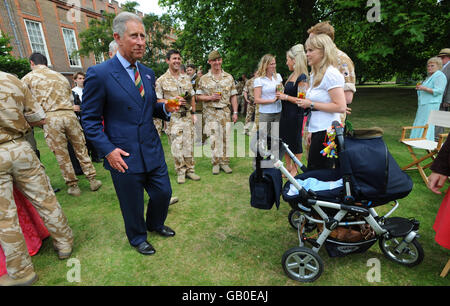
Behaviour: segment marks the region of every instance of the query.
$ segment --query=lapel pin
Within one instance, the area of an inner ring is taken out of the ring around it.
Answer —
[[[148,74],[146,74],[146,78],[149,80],[151,80],[151,76]]]

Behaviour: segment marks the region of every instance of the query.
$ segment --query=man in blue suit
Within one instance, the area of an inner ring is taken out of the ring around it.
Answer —
[[[173,230],[164,225],[172,192],[163,150],[161,143],[153,122],[153,116],[168,121],[172,112],[176,111],[178,107],[171,109],[166,104],[156,103],[155,84],[155,75],[153,71],[138,62],[145,54],[145,29],[140,17],[132,13],[124,12],[116,16],[113,22],[114,38],[118,45],[118,51],[113,58],[101,64],[88,69],[86,76],[82,107],[82,121],[86,136],[94,145],[100,154],[105,157],[104,166],[110,171],[124,220],[126,234],[131,245],[135,247],[139,253],[146,255],[155,254],[155,249],[147,240],[147,230],[155,231],[161,235],[170,237],[176,235]],[[144,188],[150,197],[146,215],[144,220]]]

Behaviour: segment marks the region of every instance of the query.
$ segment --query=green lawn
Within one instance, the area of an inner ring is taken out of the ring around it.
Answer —
[[[80,177],[81,197],[76,198],[69,196],[55,159],[44,142],[42,130],[37,129],[36,136],[44,164],[53,186],[63,189],[57,195],[75,235],[75,243],[72,258],[79,259],[81,282],[69,283],[66,277],[72,266],[67,266],[68,261],[58,261],[49,238],[44,242],[40,253],[32,258],[40,278],[36,285],[201,285],[303,286],[285,276],[281,263],[281,257],[285,251],[298,245],[297,232],[290,227],[287,217],[291,207],[283,201],[279,210],[262,211],[250,207],[248,178],[252,171],[252,157],[231,158],[232,174],[211,175],[210,159],[206,157],[196,159],[196,170],[202,179],[198,182],[188,181],[182,185],[177,184],[171,155],[166,136],[162,137],[174,195],[180,197],[180,202],[170,207],[166,223],[178,233],[172,238],[164,238],[150,232],[148,238],[158,252],[152,256],[141,256],[128,244],[118,203],[109,174],[100,164],[95,164],[99,179],[103,181],[103,187],[97,192],[90,192],[87,179]],[[421,221],[420,241],[425,251],[425,258],[421,265],[413,268],[407,268],[391,262],[385,258],[376,243],[368,252],[340,258],[329,258],[324,248],[319,253],[324,261],[324,273],[313,285],[450,285],[450,279],[438,277],[449,257],[450,253],[435,242],[432,227],[442,196],[435,195],[427,189],[418,173],[410,172],[415,187],[407,198],[400,200],[400,207],[393,216],[414,217]],[[353,112],[350,118],[355,128],[378,126],[385,130],[384,138],[394,158],[402,165],[409,161],[409,152],[398,142],[401,132],[401,126],[412,124],[417,106],[416,92],[410,88],[375,88],[359,88],[352,105]],[[381,283],[369,283],[365,277],[369,269],[367,263],[372,257],[381,261]],[[391,204],[380,207],[380,211],[386,212]]]

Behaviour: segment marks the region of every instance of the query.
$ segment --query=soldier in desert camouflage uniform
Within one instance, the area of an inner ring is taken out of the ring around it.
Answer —
[[[237,97],[238,105],[238,112],[239,110],[241,114],[244,114],[245,112],[245,100],[243,96],[243,91],[245,84],[247,80],[246,78],[240,77],[236,84]]]
[[[229,166],[229,158],[227,155],[227,138],[230,134],[229,126],[226,124],[230,122],[230,102],[233,110],[232,120],[235,124],[238,116],[237,93],[233,77],[229,74],[222,70],[222,57],[218,51],[212,51],[209,55],[208,62],[211,66],[211,70],[200,79],[196,93],[197,99],[203,102],[203,120],[205,120],[205,133],[210,137],[211,145],[211,150],[213,170],[213,174],[219,174],[221,169],[230,174],[232,170]]]
[[[243,95],[244,99],[247,104],[247,110],[244,129],[244,134],[249,134],[249,127],[252,121],[253,117],[255,113],[254,92],[253,84],[255,77],[254,75],[251,79],[247,80],[243,89]]]
[[[24,135],[31,130],[31,126],[44,125],[45,115],[44,111],[31,94],[28,88],[18,78],[0,71],[0,213],[0,243],[5,254],[7,273],[0,278],[0,285],[29,285],[36,281],[37,277],[18,221],[17,210],[13,194],[13,184],[29,199],[42,218],[52,237],[55,249],[61,259],[68,258],[71,254],[73,241],[72,232],[57,200],[44,169],[32,147],[26,140]]]
[[[69,155],[67,148],[67,141],[70,141],[83,171],[90,183],[90,190],[95,191],[101,187],[101,182],[95,179],[96,171],[87,152],[84,135],[79,122],[74,112],[73,99],[69,82],[64,76],[52,70],[47,67],[47,59],[41,54],[37,53],[33,53],[30,57],[31,66],[33,71],[27,74],[22,80],[31,90],[33,94],[44,110],[47,118],[44,128],[45,138],[48,145],[55,155],[65,181],[68,186],[68,193],[75,196],[79,196],[81,192],[78,186],[78,179],[75,174]]]
[[[198,114],[201,116],[197,116],[197,121],[194,126],[195,130],[194,137],[195,135],[195,144],[198,145],[203,145],[206,139],[206,135],[204,133],[204,128],[205,122],[203,114],[203,102],[196,99],[195,104],[196,110],[196,114]],[[199,66],[197,71],[195,79],[193,85],[195,91],[197,90],[199,81],[200,79],[203,75],[203,71],[201,66]]]
[[[172,155],[175,163],[175,170],[177,174],[177,182],[180,184],[184,183],[187,177],[197,182],[201,178],[195,173],[194,166],[195,165],[193,152],[195,109],[194,95],[195,95],[190,78],[187,74],[180,73],[181,57],[179,51],[171,50],[166,54],[166,61],[170,68],[156,81],[156,89],[157,101],[166,103],[168,99],[176,98],[185,103],[189,101],[190,105],[186,104],[180,108],[180,111],[172,114],[168,127],[168,131],[170,139]]]

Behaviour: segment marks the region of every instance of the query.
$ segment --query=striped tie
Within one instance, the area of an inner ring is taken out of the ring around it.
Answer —
[[[142,98],[144,98],[145,92],[142,81],[140,75],[139,71],[138,71],[136,66],[134,65],[132,65],[133,70],[134,72],[135,80],[135,84],[139,91]]]

